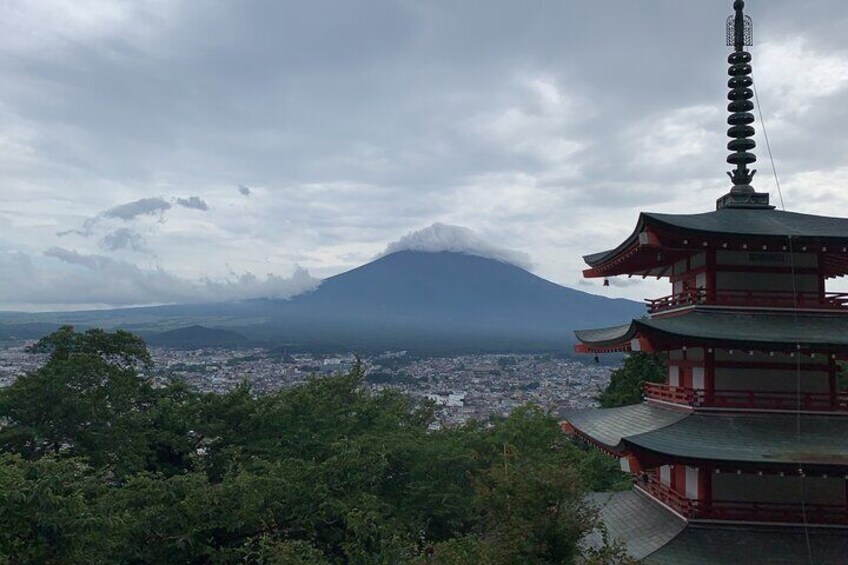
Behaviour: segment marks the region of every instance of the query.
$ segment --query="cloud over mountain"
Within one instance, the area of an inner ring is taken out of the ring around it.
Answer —
[[[481,238],[470,229],[458,226],[435,223],[429,227],[408,234],[397,241],[389,244],[381,256],[403,251],[441,252],[446,251],[478,256],[511,264],[527,270],[532,270],[533,266],[529,256],[524,253],[492,245]]]

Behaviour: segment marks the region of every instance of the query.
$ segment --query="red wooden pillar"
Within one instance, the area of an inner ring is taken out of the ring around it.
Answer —
[[[704,395],[705,403],[708,407],[714,404],[715,396],[715,351],[711,348],[705,348],[704,353]]]
[[[830,402],[830,407],[832,410],[836,410],[838,405],[836,376],[839,368],[837,363],[832,354],[828,354],[828,386]]]
[[[699,464],[698,497],[698,501],[699,515],[705,517],[709,515],[712,503],[712,480],[714,469]]]
[[[686,466],[681,464],[673,464],[671,470],[671,483],[672,489],[682,496],[686,497]]]
[[[717,251],[713,249],[705,250],[706,270],[706,294],[708,303],[714,303],[716,299],[716,275],[717,255]]]

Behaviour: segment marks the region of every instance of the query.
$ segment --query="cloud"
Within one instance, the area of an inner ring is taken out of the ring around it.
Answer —
[[[55,264],[66,264],[36,254],[56,244],[87,254],[132,252],[132,241],[115,233],[123,227],[143,235],[151,256],[169,272],[187,278],[227,278],[227,270],[262,273],[298,263],[321,275],[332,275],[380,252],[389,240],[436,221],[473,228],[494,244],[532,253],[538,275],[572,285],[583,267],[582,254],[614,247],[631,232],[639,210],[673,213],[704,212],[726,191],[726,49],[719,29],[730,11],[730,2],[516,2],[508,0],[468,0],[464,2],[274,1],[206,4],[181,0],[108,1],[8,0],[0,3],[0,52],[3,95],[0,111],[0,246]],[[780,176],[794,211],[834,213],[848,207],[838,170],[848,161],[848,34],[843,33],[848,3],[831,0],[806,3],[772,0],[751,5],[759,39],[753,50],[755,76]],[[758,190],[769,189],[768,156],[757,114]],[[603,291],[640,298],[653,283],[663,295],[668,283],[646,280],[640,285]],[[209,204],[209,212],[184,211],[176,199],[194,194]],[[70,227],[74,235],[62,241],[55,234]],[[581,56],[584,45],[592,45],[591,57]]]
[[[92,235],[95,227],[104,220],[115,219],[127,222],[142,216],[148,216],[159,215],[161,220],[166,211],[172,208],[172,204],[159,197],[144,198],[110,208],[96,215],[85,220],[81,229],[71,229],[58,232],[55,234],[61,237],[73,234],[88,237]]]
[[[186,199],[182,198],[177,198],[176,201],[177,204],[185,208],[193,209],[203,211],[209,211],[209,206],[204,200],[197,196],[192,196]]]
[[[131,263],[100,255],[85,254],[64,248],[54,247],[45,251],[42,257],[35,257],[20,252],[0,254],[0,304],[49,304],[53,305],[92,304],[119,306],[164,303],[189,303],[230,301],[255,298],[287,299],[315,288],[321,283],[304,269],[296,267],[289,278],[270,273],[261,278],[251,273],[234,274],[225,279],[215,280],[207,278],[193,280],[178,276],[161,269],[143,269]]]
[[[158,215],[160,221],[164,221],[164,214],[173,207],[172,201],[181,207],[203,211],[209,211],[209,205],[197,195],[186,198],[172,198],[170,202],[160,197],[154,197],[144,198],[110,208],[84,221],[81,229],[74,229],[62,231],[57,233],[59,237],[74,234],[88,237],[93,234],[95,227],[105,220],[119,220],[125,222],[129,222],[141,217]],[[131,242],[128,238],[129,231],[125,229],[120,229],[101,238],[101,248],[109,250],[125,248],[132,243],[138,244],[139,238],[134,238]],[[136,245],[134,247],[144,247]]]
[[[163,199],[158,198],[144,198],[125,204],[111,208],[100,214],[99,217],[108,218],[115,218],[127,221],[131,220],[139,216],[160,214],[170,209],[172,205]]]
[[[134,251],[145,251],[147,247],[145,240],[140,234],[127,228],[120,228],[103,236],[99,242],[101,248],[108,251],[115,251],[125,249],[131,249]]]
[[[823,51],[816,48],[807,37],[801,35],[778,41],[765,42],[760,48],[761,54],[753,63],[759,87],[769,101],[776,120],[782,120],[788,117],[799,117],[820,106],[820,99],[833,96],[848,88],[848,53],[842,52]]]
[[[529,256],[524,253],[495,246],[483,240],[471,230],[463,227],[436,223],[427,228],[407,234],[397,241],[389,244],[381,256],[403,251],[441,252],[446,251],[478,256],[511,264],[530,271],[533,267]]]

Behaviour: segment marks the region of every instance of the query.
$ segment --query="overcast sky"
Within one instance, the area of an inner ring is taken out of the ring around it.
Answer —
[[[625,280],[607,289],[580,281],[581,255],[613,247],[631,232],[639,211],[707,212],[730,185],[725,173],[726,57],[724,26],[731,0],[559,0],[347,0],[199,2],[195,1],[5,0],[0,11],[0,309],[50,309],[289,294],[313,287],[316,280],[370,261],[408,234],[436,223],[465,227],[488,249],[532,263],[534,272],[560,284],[607,295],[641,298],[666,292],[666,285]],[[848,216],[848,4],[841,0],[750,0],[747,4],[755,23],[754,70],[788,210]],[[758,119],[758,189],[776,192]]]

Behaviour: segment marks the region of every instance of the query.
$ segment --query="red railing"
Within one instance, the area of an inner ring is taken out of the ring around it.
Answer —
[[[696,518],[697,502],[688,498],[668,486],[663,484],[653,476],[649,475],[644,475],[636,481],[636,486],[649,494],[653,497],[676,511],[686,518]]]
[[[655,299],[646,299],[649,313],[656,313],[686,306],[697,305],[734,306],[751,306],[785,308],[830,309],[839,309],[848,307],[848,293],[826,293],[822,295],[817,292],[801,292],[795,293],[787,291],[733,291],[729,290],[709,291],[705,289],[694,289]]]
[[[806,522],[816,524],[848,525],[848,507],[841,505],[805,504],[803,508],[800,503],[796,504],[753,502],[719,501],[714,501],[707,503],[699,502],[695,513],[697,518],[706,519],[776,523],[799,523]]]
[[[722,390],[706,391],[655,383],[645,383],[642,388],[646,398],[695,407],[776,410],[835,411],[848,412],[848,393],[842,392],[833,394],[803,392],[799,398],[795,392],[753,391],[749,390],[735,391]]]
[[[653,476],[644,476],[636,482],[636,486],[649,494],[656,499],[689,519],[707,519],[733,521],[776,523],[800,523],[805,521],[814,524],[848,525],[848,505],[805,504],[803,508],[800,503],[792,504],[778,503],[724,501],[702,501],[690,499],[668,486],[663,484]]]
[[[696,406],[696,391],[689,388],[679,387],[662,384],[645,382],[643,385],[643,392],[645,397],[677,404],[683,404],[691,406]]]

